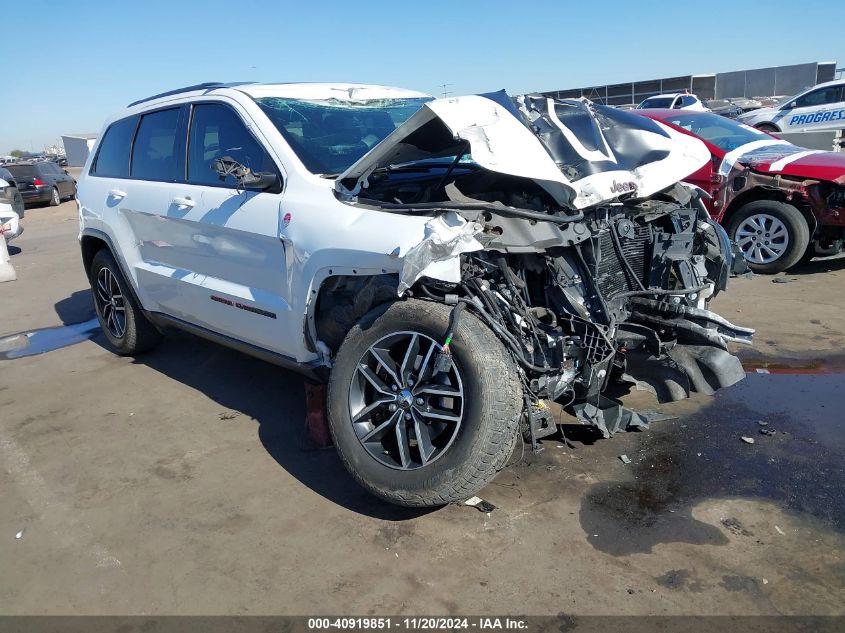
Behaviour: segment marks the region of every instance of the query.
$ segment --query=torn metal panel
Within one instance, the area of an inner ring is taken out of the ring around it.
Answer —
[[[419,279],[424,276],[434,279],[455,283],[461,280],[460,260],[458,256],[463,253],[482,250],[483,246],[476,238],[481,234],[483,227],[475,222],[469,222],[454,212],[448,212],[431,219],[425,226],[425,234],[423,240],[414,246],[404,254],[398,289],[399,297]]]
[[[618,400],[600,396],[595,402],[589,402],[579,403],[573,406],[576,419],[582,424],[591,425],[598,429],[602,436],[607,438],[618,432],[639,428],[648,428],[649,422],[645,417],[634,411],[623,406]]]

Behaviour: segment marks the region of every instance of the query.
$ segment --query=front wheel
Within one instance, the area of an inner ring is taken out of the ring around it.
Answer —
[[[809,228],[801,212],[795,207],[786,203],[770,200],[758,200],[744,205],[733,215],[728,223],[728,234],[742,251],[749,266],[753,271],[764,274],[774,274],[788,269],[798,262],[807,250],[809,242]]]
[[[522,388],[515,366],[496,336],[470,312],[463,312],[450,345],[452,364],[445,371],[435,371],[435,361],[447,330],[451,308],[429,301],[405,300],[380,308],[380,314],[368,314],[348,333],[337,354],[328,385],[328,420],[335,445],[346,468],[365,489],[385,500],[404,506],[436,506],[467,499],[487,484],[506,463],[515,445],[522,406]]]

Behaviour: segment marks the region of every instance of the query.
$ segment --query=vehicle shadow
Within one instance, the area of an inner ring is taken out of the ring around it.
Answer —
[[[59,317],[64,325],[70,325],[80,323],[88,320],[96,316],[90,289],[76,291],[66,298],[61,300],[54,305],[55,312]]]
[[[295,373],[204,340],[182,333],[169,333],[164,344],[152,352],[136,358],[136,363],[145,365],[206,395],[226,410],[237,412],[258,422],[258,437],[268,454],[283,468],[302,483],[325,498],[354,512],[384,520],[399,521],[417,517],[429,511],[403,508],[380,501],[362,489],[345,470],[332,446],[322,450],[309,439],[305,425],[306,413],[303,378]]]
[[[803,264],[799,264],[788,270],[783,274],[787,276],[796,275],[805,275],[830,272],[841,270],[845,270],[845,254],[840,254],[828,257],[816,258]]]
[[[333,447],[319,448],[308,437],[305,426],[306,412],[303,377],[295,373],[182,332],[168,332],[163,345],[152,351],[134,358],[133,363],[147,366],[207,396],[220,405],[222,416],[234,412],[258,422],[258,437],[268,454],[286,471],[312,490],[329,500],[354,512],[383,520],[400,521],[418,517],[433,510],[404,508],[380,501],[362,489],[345,470]],[[94,313],[90,290],[76,292],[55,304],[55,310],[65,324],[78,323],[92,317]],[[101,333],[91,339],[105,349],[109,349],[106,339]]]

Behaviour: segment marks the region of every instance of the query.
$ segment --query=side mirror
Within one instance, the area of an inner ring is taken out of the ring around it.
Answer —
[[[224,157],[212,160],[212,168],[218,175],[220,180],[225,180],[228,176],[232,176],[236,179],[238,186],[245,189],[262,191],[267,189],[274,185],[277,181],[277,176],[275,173],[263,172],[254,172],[248,167],[243,165],[228,155]]]
[[[277,181],[277,174],[270,172],[251,172],[240,181],[242,186],[246,189],[264,191],[275,185]]]
[[[793,108],[797,107],[797,102],[793,101],[791,101],[782,106],[782,109],[787,110],[793,109]]]

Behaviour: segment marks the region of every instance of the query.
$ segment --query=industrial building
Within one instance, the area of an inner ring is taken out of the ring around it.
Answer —
[[[571,89],[544,91],[544,95],[556,98],[572,98],[585,97],[597,103],[616,106],[640,103],[643,99],[659,94],[689,91],[704,99],[747,98],[791,95],[819,83],[833,80],[837,73],[837,63],[829,61],[708,74],[699,74]]]

